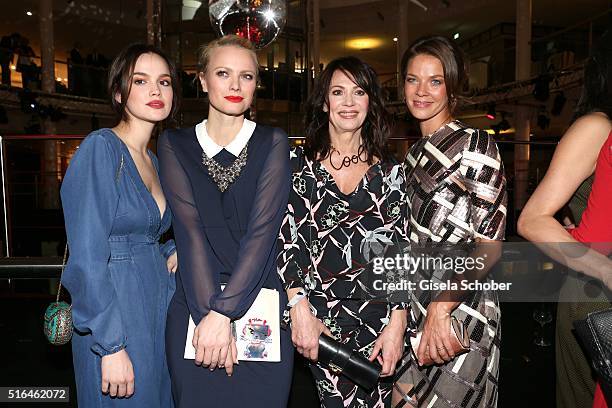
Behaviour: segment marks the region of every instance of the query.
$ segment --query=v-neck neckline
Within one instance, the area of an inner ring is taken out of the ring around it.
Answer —
[[[317,161],[317,164],[327,175],[328,180],[335,186],[337,191],[345,198],[350,198],[354,196],[361,188],[365,183],[366,179],[370,173],[376,166],[380,166],[381,162],[379,159],[377,162],[373,164],[366,170],[353,190],[349,193],[344,193],[340,188],[333,176],[321,161]]]
[[[115,136],[119,141],[124,151],[128,158],[129,163],[136,175],[137,182],[144,191],[146,196],[151,200],[156,210],[155,212],[159,218],[161,224],[163,219],[167,212],[168,208],[168,204],[167,201],[163,211],[160,206],[150,190],[147,187],[141,175],[127,146],[123,140],[111,129],[111,130]],[[152,162],[155,169],[159,181],[159,169],[158,169],[152,152],[147,148],[147,153]],[[161,188],[161,182],[160,185]]]

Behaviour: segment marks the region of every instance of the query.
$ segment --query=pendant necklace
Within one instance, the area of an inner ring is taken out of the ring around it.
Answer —
[[[333,146],[330,146],[329,160],[332,167],[336,170],[340,170],[344,167],[348,167],[352,164],[356,164],[360,162],[367,162],[367,156],[366,159],[362,158],[362,157],[365,152],[365,149],[362,143],[358,149],[357,154],[351,155],[345,155],[342,159],[340,164],[337,168],[332,159],[332,156],[334,152],[338,154],[338,156],[342,156],[340,152]]]

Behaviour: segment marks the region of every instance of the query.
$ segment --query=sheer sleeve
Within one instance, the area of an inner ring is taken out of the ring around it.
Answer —
[[[296,288],[308,289],[310,285],[307,281],[310,255],[308,246],[303,237],[308,227],[308,210],[309,204],[304,196],[306,192],[306,180],[302,177],[303,169],[302,150],[298,148],[291,151],[292,160],[296,163],[293,169],[292,180],[292,187],[289,194],[289,202],[283,220],[279,235],[278,243],[277,270],[285,289]]]
[[[507,202],[506,180],[503,163],[496,143],[489,134],[481,130],[473,130],[466,143],[461,160],[460,170],[467,190],[469,191],[472,203],[471,212],[471,222],[475,233],[475,237],[490,240],[503,240],[505,235],[505,229]]]
[[[275,129],[272,145],[257,181],[257,187],[245,235],[241,238],[237,262],[233,269],[229,281],[221,294],[213,296],[211,300],[211,309],[234,319],[243,315],[251,306],[271,271],[275,268],[276,252],[276,241],[281,223],[286,209],[289,192],[290,179],[288,137],[281,129]]]
[[[211,310],[210,300],[216,293],[220,292],[220,283],[217,274],[213,273],[214,263],[209,257],[211,250],[200,216],[196,206],[191,184],[188,177],[173,148],[166,131],[161,136],[158,143],[158,152],[160,167],[160,180],[165,194],[173,214],[173,226],[176,243],[180,252],[178,273],[184,289],[190,314],[196,324]]]
[[[114,286],[110,279],[108,268],[110,256],[110,246],[108,242],[119,200],[119,195],[116,183],[120,164],[109,143],[102,134],[97,133],[89,136],[80,146],[71,162],[61,187],[61,196],[70,253],[69,259],[62,277],[62,282],[71,294],[73,322],[76,329],[84,333],[91,333],[94,343],[92,350],[101,356],[116,352],[126,347],[126,336]]]

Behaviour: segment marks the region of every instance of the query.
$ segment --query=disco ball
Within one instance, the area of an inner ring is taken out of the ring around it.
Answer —
[[[274,40],[284,27],[287,13],[285,0],[212,0],[209,4],[209,14],[211,24],[219,36],[234,34],[241,36],[250,40],[257,49],[264,48]]]

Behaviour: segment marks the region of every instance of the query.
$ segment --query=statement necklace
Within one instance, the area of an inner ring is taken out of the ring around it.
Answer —
[[[239,177],[242,169],[246,164],[248,155],[247,150],[248,144],[247,144],[232,164],[226,167],[219,164],[214,158],[209,158],[203,151],[202,156],[202,161],[220,191],[223,192]]]
[[[329,160],[332,167],[336,170],[340,170],[344,167],[348,167],[352,164],[356,164],[360,162],[367,162],[367,156],[364,160],[362,157],[365,151],[364,145],[360,145],[358,149],[357,154],[350,156],[347,155],[342,158],[341,163],[337,168],[332,159],[332,156],[334,152],[338,154],[338,156],[342,156],[338,150],[332,146],[330,146]]]

